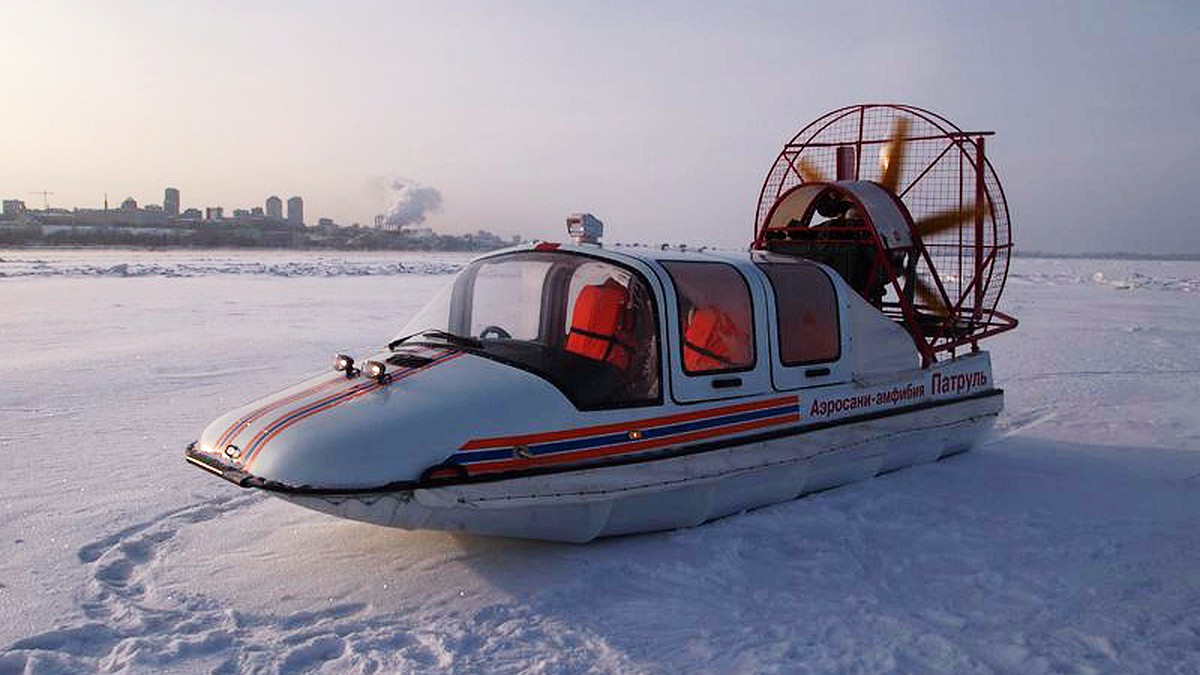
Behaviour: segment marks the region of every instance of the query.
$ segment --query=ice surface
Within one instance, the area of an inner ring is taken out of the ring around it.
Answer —
[[[461,254],[432,252],[374,253],[341,254],[334,252],[309,253],[288,251],[152,251],[119,249],[100,251],[72,249],[11,250],[0,257],[0,278],[61,276],[78,277],[185,277],[223,275],[314,276],[320,277],[413,274],[444,274],[456,272],[468,257]]]
[[[1019,330],[988,342],[1008,403],[994,440],[975,452],[688,530],[620,538],[575,546],[391,530],[329,518],[236,488],[184,464],[181,449],[218,413],[326,367],[333,351],[360,354],[383,343],[448,278],[423,264],[461,266],[462,257],[385,254],[56,252],[0,250],[0,400],[0,673],[155,672],[681,672],[1200,672],[1200,368],[1200,263],[1016,259],[1004,306],[1023,321]],[[37,265],[58,269],[174,270],[142,274],[12,273]],[[392,270],[367,274],[277,273],[284,269]]]

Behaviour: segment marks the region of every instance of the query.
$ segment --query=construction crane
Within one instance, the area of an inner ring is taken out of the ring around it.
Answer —
[[[51,191],[30,191],[29,194],[38,194],[43,196],[44,204],[44,209],[48,210],[49,208],[48,195],[54,195],[55,193]]]

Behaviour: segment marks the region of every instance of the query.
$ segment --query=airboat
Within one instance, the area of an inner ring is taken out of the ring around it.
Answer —
[[[937,114],[908,105],[868,104],[834,110],[805,127],[785,144],[763,181],[749,250],[737,252],[642,246],[601,246],[602,223],[588,213],[568,217],[569,243],[533,242],[485,255],[471,262],[379,352],[360,359],[338,354],[330,371],[227,413],[210,424],[186,452],[188,462],[235,483],[335,516],[388,526],[579,542],[615,535],[686,527],[967,451],[986,435],[1004,403],[981,340],[1016,327],[1017,321],[997,308],[1008,270],[1011,233],[1006,197],[984,149],[989,132],[964,131]]]

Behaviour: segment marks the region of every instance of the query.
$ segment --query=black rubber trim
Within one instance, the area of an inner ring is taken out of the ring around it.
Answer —
[[[220,464],[194,450],[195,442],[187,447],[187,457],[189,462],[207,464],[204,468],[223,467],[222,477],[242,487],[257,488],[278,493],[316,496],[382,493],[492,482],[532,476],[573,472],[598,468],[635,464],[709,452],[743,444],[772,440],[872,420],[1003,395],[1003,389],[994,389],[951,400],[929,402],[886,411],[880,411],[824,422],[813,423],[765,431],[754,434],[666,449],[637,455],[570,464],[566,466],[533,468],[525,470],[464,477],[399,481],[377,486],[354,488],[321,488],[289,485],[260,478]],[[430,468],[446,468],[445,462]]]

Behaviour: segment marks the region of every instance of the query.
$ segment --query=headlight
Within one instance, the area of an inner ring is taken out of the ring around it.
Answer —
[[[358,371],[354,366],[354,359],[348,355],[342,354],[336,354],[334,362],[334,367],[335,371],[341,372],[345,373],[347,377],[352,377],[358,373]]]
[[[382,383],[386,382],[387,376],[387,367],[383,362],[377,361],[368,361],[365,366],[365,371],[367,376]]]

